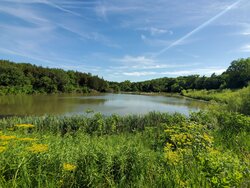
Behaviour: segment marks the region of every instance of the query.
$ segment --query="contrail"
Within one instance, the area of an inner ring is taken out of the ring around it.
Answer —
[[[188,33],[184,36],[174,42],[168,46],[164,48],[160,51],[153,55],[152,57],[157,57],[171,48],[179,44],[183,41],[188,38],[194,34],[198,32],[205,27],[222,16],[233,8],[239,4],[242,0],[238,0],[238,1],[232,4],[225,9],[224,10],[213,17],[196,28],[190,32]]]

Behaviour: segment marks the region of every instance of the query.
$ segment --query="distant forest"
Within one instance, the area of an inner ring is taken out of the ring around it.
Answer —
[[[223,89],[227,88],[234,89],[241,88],[248,85],[250,81],[250,58],[245,59],[241,59],[233,61],[226,71],[219,75],[213,74],[210,76],[200,76],[198,75],[182,76],[175,78],[169,78],[167,77],[156,79],[140,82],[131,82],[127,80],[123,82],[110,82],[89,73],[84,73],[76,71],[66,71],[62,69],[52,68],[46,68],[26,63],[16,63],[6,60],[0,60],[0,95],[13,94],[18,94],[25,93],[23,94],[46,93],[76,93],[105,92],[118,92],[122,91],[127,92],[181,92],[182,90],[193,89]]]

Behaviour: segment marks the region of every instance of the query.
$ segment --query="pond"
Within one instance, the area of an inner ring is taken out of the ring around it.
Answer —
[[[106,115],[115,114],[123,115],[130,114],[144,114],[151,111],[167,112],[171,113],[178,112],[183,114],[188,115],[190,111],[197,111],[205,107],[206,103],[201,101],[195,100],[190,99],[182,97],[177,97],[158,95],[144,95],[122,94],[106,94],[91,96],[87,96],[68,94],[55,95],[36,95],[0,96],[0,116],[9,116],[16,115],[20,116],[27,115],[42,115],[46,114],[55,115],[70,115],[83,114],[90,110],[95,112],[99,112]]]

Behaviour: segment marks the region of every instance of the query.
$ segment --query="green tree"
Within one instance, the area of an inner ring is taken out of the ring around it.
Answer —
[[[246,86],[250,80],[250,58],[246,59],[241,59],[233,61],[227,70],[226,70],[225,74],[229,75],[228,76],[228,81],[227,83],[229,88],[240,88]]]

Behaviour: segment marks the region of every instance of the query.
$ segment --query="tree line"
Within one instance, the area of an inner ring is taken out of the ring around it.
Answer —
[[[108,87],[108,82],[98,76],[94,76],[89,73],[84,73],[76,71],[66,71],[61,69],[51,68],[46,68],[39,66],[33,65],[26,63],[16,63],[5,60],[0,60],[0,94],[13,94],[24,93],[28,94],[35,93],[59,93],[57,92],[66,93],[78,92],[81,93],[87,93],[93,91],[105,92]]]
[[[62,69],[52,68],[46,68],[26,63],[16,63],[6,60],[0,60],[0,94],[14,94],[23,93],[27,94],[38,93],[71,93],[73,92],[86,93],[94,91],[103,92],[118,92],[122,91],[127,92],[180,92],[187,89],[223,89],[227,88],[234,89],[241,88],[248,85],[250,81],[250,58],[245,59],[240,59],[233,61],[226,71],[219,75],[213,74],[209,76],[189,75],[191,76],[180,76],[176,78],[169,78],[167,77],[156,79],[140,82],[131,82],[128,80],[118,83],[119,82],[110,82],[103,79],[90,73],[84,73],[76,71],[66,71]]]
[[[119,83],[111,82],[110,84],[113,88],[118,89],[122,91],[133,92],[179,92],[183,90],[192,89],[205,89],[209,90],[214,89],[223,89],[228,88],[233,89],[242,88],[248,85],[250,81],[250,58],[245,59],[241,59],[233,61],[226,71],[220,75],[216,75],[214,72],[211,76],[202,76],[196,75],[184,76],[180,76],[176,78],[169,78],[167,77],[156,79],[140,82],[130,82],[129,80]]]

